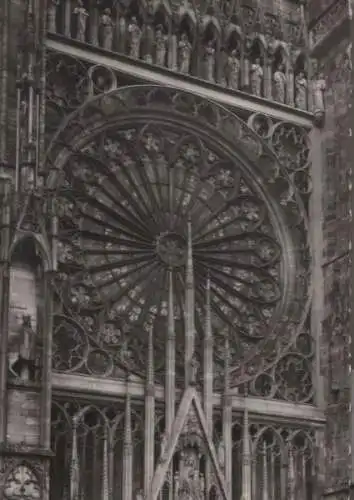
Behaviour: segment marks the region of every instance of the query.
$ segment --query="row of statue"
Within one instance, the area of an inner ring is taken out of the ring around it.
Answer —
[[[211,82],[217,83],[234,90],[245,90],[256,96],[275,100],[280,103],[289,104],[303,110],[308,110],[308,81],[304,69],[299,66],[294,75],[292,68],[287,64],[283,56],[277,58],[278,62],[274,62],[266,67],[256,50],[252,51],[252,46],[247,57],[241,57],[240,41],[222,53],[215,38],[204,41],[197,56],[200,61],[198,75]],[[90,43],[98,45],[107,50],[125,51],[131,58],[141,59],[150,64],[156,64],[184,74],[190,74],[193,63],[195,49],[187,32],[179,33],[175,40],[168,36],[163,25],[153,26],[148,44],[145,39],[146,35],[137,18],[132,16],[127,23],[125,17],[120,17],[118,24],[113,21],[111,9],[105,7],[98,19],[98,26],[95,34],[90,33]],[[72,12],[76,20],[75,24],[76,28],[71,34],[80,42],[87,41],[89,13],[84,5],[83,0],[78,0]],[[48,29],[52,32],[57,32],[57,8],[60,0],[52,0],[48,12]]]

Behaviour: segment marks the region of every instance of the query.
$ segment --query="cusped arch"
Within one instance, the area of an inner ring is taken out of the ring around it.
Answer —
[[[160,202],[167,203],[166,184],[169,174],[164,169],[174,144],[181,143],[176,159],[177,171],[182,163],[188,175],[176,173],[175,182],[178,186],[178,197],[172,204],[180,229],[188,218],[188,212],[215,219],[215,223],[232,227],[228,236],[220,229],[217,239],[225,240],[215,254],[208,232],[214,232],[212,225],[195,239],[196,278],[198,283],[197,301],[203,296],[205,269],[216,271],[213,292],[216,297],[213,310],[221,331],[237,308],[238,300],[244,300],[241,292],[233,293],[235,289],[224,281],[234,264],[228,258],[227,241],[236,238],[234,212],[226,214],[223,223],[218,203],[224,207],[245,201],[246,210],[250,209],[256,219],[260,213],[266,214],[273,236],[263,234],[263,226],[255,222],[253,234],[256,239],[261,236],[261,244],[267,243],[269,251],[274,252],[271,242],[276,240],[279,248],[279,284],[280,296],[273,310],[270,301],[267,306],[271,319],[266,332],[256,338],[257,348],[245,352],[242,359],[232,359],[236,385],[253,378],[257,372],[257,365],[266,366],[261,354],[268,344],[273,346],[268,352],[266,364],[275,363],[278,353],[274,346],[280,337],[283,350],[291,344],[294,323],[301,329],[307,313],[308,282],[300,283],[296,280],[300,258],[299,221],[306,221],[305,211],[286,171],[264,141],[240,119],[222,106],[198,96],[170,88],[143,85],[123,88],[93,98],[69,117],[58,131],[47,150],[47,163],[50,171],[45,183],[52,188],[59,187],[60,182],[77,182],[71,175],[85,176],[94,191],[100,185],[104,187],[93,198],[86,190],[85,183],[79,183],[87,200],[84,210],[94,202],[98,208],[113,195],[109,192],[113,182],[119,191],[120,235],[126,235],[124,255],[131,254],[132,248],[128,241],[134,228],[139,228],[136,252],[137,264],[146,247],[144,258],[148,263],[153,253],[152,266],[165,266],[167,248],[173,247],[183,254],[184,234],[173,236],[172,240],[161,245],[166,231],[150,244],[149,233],[164,224]],[[108,155],[106,163],[112,165],[112,170],[100,173],[85,163],[85,155],[99,159],[98,149],[93,145],[98,137],[104,137],[108,147],[101,154]],[[102,241],[116,241],[113,204],[105,208],[107,227],[98,238]],[[257,307],[266,307],[260,294],[254,302],[250,321],[256,322],[251,329],[241,326],[243,342],[254,335],[254,326],[257,322]],[[278,279],[268,275],[266,260],[264,265],[253,269],[260,287],[264,285],[271,288]],[[199,153],[193,146],[187,147],[182,139],[188,135],[195,136],[204,147],[206,162],[202,165],[197,161]],[[105,277],[115,300],[124,293],[124,287],[120,291],[114,288],[114,276]],[[88,208],[87,216],[95,225],[103,215]],[[152,123],[159,133],[140,134],[141,130],[148,131],[147,123]],[[288,191],[294,192],[290,208],[286,206],[286,196],[281,196]],[[243,274],[248,267],[240,259],[239,267]],[[164,162],[156,153],[164,147]],[[294,300],[304,305],[295,309],[291,306]],[[122,180],[117,184],[116,174],[121,169]],[[145,284],[141,283],[134,293],[140,293]],[[124,159],[125,166],[119,167],[118,158]],[[144,151],[144,156],[132,157],[139,151]],[[71,159],[75,157],[79,162],[77,169]],[[145,224],[145,210],[151,211]],[[203,306],[201,302],[196,309],[198,315]],[[181,262],[172,260],[177,269]],[[145,305],[155,299],[150,295]],[[80,165],[81,152],[85,167]],[[232,176],[225,165],[231,165]],[[160,170],[153,170],[158,161]],[[219,187],[216,193],[214,185],[215,181]],[[129,279],[127,271],[123,283]],[[105,179],[110,179],[110,184],[105,185]],[[135,173],[134,164],[140,166]],[[158,335],[158,322],[154,334]],[[238,342],[236,350],[243,347]],[[140,330],[138,342],[142,342]],[[278,199],[285,200],[282,206]]]

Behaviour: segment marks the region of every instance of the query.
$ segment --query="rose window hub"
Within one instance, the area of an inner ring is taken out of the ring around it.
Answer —
[[[186,252],[187,248],[186,243],[184,238],[178,234],[173,232],[164,232],[159,235],[156,240],[156,252],[161,261],[166,265],[174,268],[179,267],[184,265],[186,261]]]

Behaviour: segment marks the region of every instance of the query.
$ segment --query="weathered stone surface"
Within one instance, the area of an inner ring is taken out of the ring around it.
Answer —
[[[349,183],[351,174],[348,142],[349,138],[349,113],[348,104],[352,91],[350,62],[347,51],[350,40],[343,40],[332,51],[325,60],[321,61],[326,76],[327,88],[325,93],[326,121],[324,132],[326,163],[324,167],[323,206],[323,228],[325,245],[323,251],[325,294],[325,306],[323,327],[328,357],[324,359],[323,371],[327,380],[327,423],[325,436],[326,442],[326,490],[338,490],[347,484],[349,477],[350,447],[349,408],[350,401],[349,384],[349,372],[351,268],[350,249],[351,228],[350,199]],[[340,498],[337,494],[332,498]]]
[[[26,392],[13,389],[15,390],[9,390],[8,397],[8,420],[7,437],[9,445],[20,444],[30,446],[39,446],[40,409],[39,404],[39,394],[31,391]]]

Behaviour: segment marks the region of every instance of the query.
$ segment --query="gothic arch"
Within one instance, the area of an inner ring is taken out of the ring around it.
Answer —
[[[100,211],[111,195],[104,179],[110,179],[118,191],[114,196],[120,206],[118,219],[115,205],[105,206],[104,217],[106,228],[95,240],[117,242],[114,229],[119,225],[119,234],[125,237],[126,250],[122,251],[122,260],[134,250],[135,267],[151,261],[151,266],[182,266],[184,251],[184,224],[188,217],[201,217],[205,210],[210,221],[209,233],[221,247],[215,249],[213,241],[207,235],[197,240],[195,250],[197,285],[196,329],[203,322],[202,301],[206,268],[214,274],[213,292],[215,296],[213,307],[217,331],[234,328],[240,300],[248,312],[250,324],[240,324],[235,335],[235,351],[232,355],[234,385],[254,378],[259,372],[268,369],[291,345],[295,335],[303,326],[308,311],[309,285],[306,278],[297,280],[298,274],[307,275],[302,263],[302,255],[307,244],[305,211],[285,169],[262,139],[235,115],[221,106],[197,96],[169,88],[143,85],[118,89],[91,99],[65,120],[51,143],[47,153],[48,176],[46,186],[59,189],[58,195],[64,205],[69,201],[60,193],[60,185],[65,185],[73,190],[67,189],[74,214],[79,218],[84,239],[89,235],[85,223],[90,219],[93,224],[104,216]],[[85,286],[97,288],[96,277],[99,272],[106,299],[100,294],[88,298],[90,310],[100,311],[103,303],[105,312],[114,301],[125,313],[120,325],[131,342],[145,342],[139,329],[139,339],[134,336],[133,316],[145,330],[144,317],[154,309],[156,344],[155,349],[159,349],[158,331],[164,314],[161,300],[156,307],[152,302],[158,293],[148,299],[140,297],[147,277],[141,273],[139,279],[133,272],[121,278],[101,274],[115,265],[91,260],[96,278],[89,277]],[[234,255],[246,255],[240,247],[235,247],[232,259],[228,245],[231,241],[243,241],[246,227],[248,245],[268,243],[262,266],[243,261]],[[237,260],[244,276],[253,268],[253,278],[245,278],[250,295],[247,301],[235,284],[224,281]],[[174,168],[183,168],[173,182],[177,199],[167,208],[170,169],[165,171],[173,147],[178,148]],[[131,289],[142,302],[135,308],[122,309],[119,297]],[[167,234],[178,247],[178,254],[168,256],[162,242]],[[176,235],[163,227],[167,221],[160,214],[169,211],[174,217]],[[159,232],[145,253],[146,228]],[[145,361],[137,357],[132,363],[138,372]],[[269,274],[269,261],[276,258],[276,269]],[[270,319],[266,322],[257,315],[266,310]],[[257,297],[252,295],[254,278],[258,284]],[[101,151],[95,142],[99,140],[108,141]],[[235,214],[245,213],[241,227]],[[121,168],[122,181],[117,182],[115,175]],[[60,236],[64,246],[73,244]],[[250,347],[247,343],[250,338],[257,347]],[[143,233],[133,236],[138,227]],[[108,163],[113,170],[103,170]],[[222,269],[218,254],[224,259]],[[232,212],[228,213],[226,207],[233,206]],[[73,193],[80,187],[80,196]],[[252,216],[255,225],[249,226]],[[155,155],[163,148],[163,155]],[[98,254],[102,251],[97,248],[93,253]],[[156,164],[160,165],[159,170],[154,170]],[[85,246],[84,253],[91,253]],[[176,281],[176,289],[182,285]],[[131,236],[135,242],[129,243]]]

